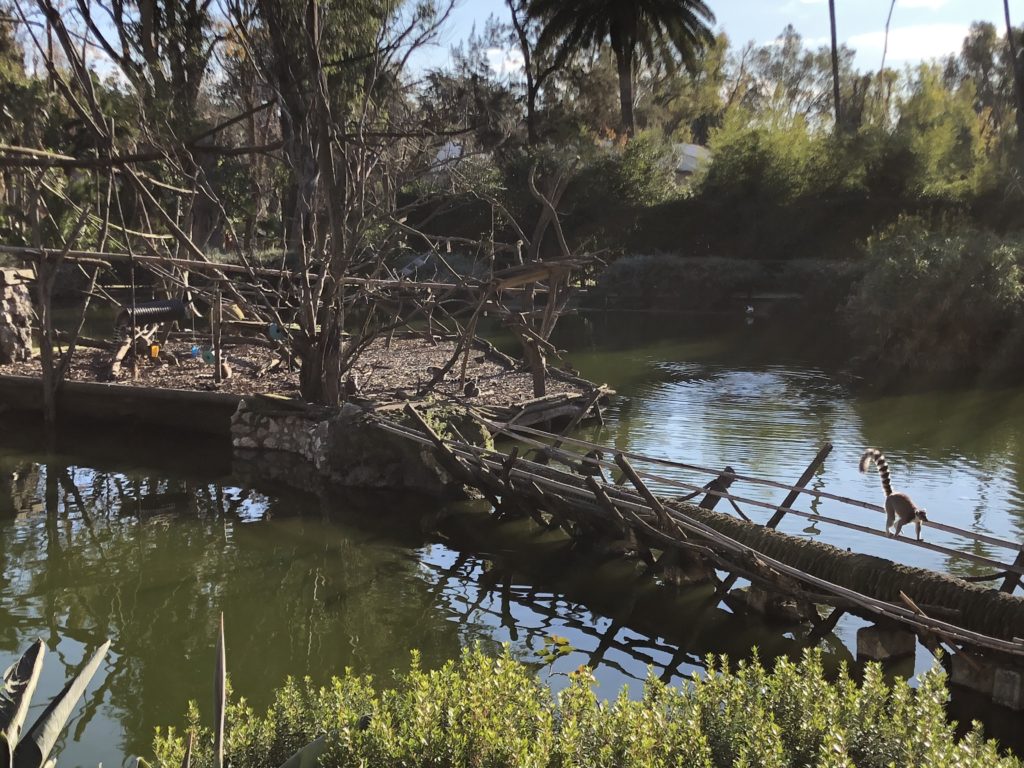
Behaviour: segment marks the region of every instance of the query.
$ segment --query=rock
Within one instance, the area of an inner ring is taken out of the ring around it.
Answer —
[[[1024,673],[1018,669],[999,668],[995,671],[993,685],[993,699],[996,703],[1017,711],[1024,710]]]
[[[442,468],[432,450],[418,443],[381,429],[373,416],[354,404],[347,403],[335,410],[302,406],[293,402],[279,406],[249,399],[241,402],[232,419],[232,441],[236,448],[288,454],[307,462],[309,471],[338,486],[412,491],[440,497],[462,496],[462,486]],[[461,433],[486,445],[489,436],[462,413],[438,408],[424,410],[424,416],[438,431],[444,431],[449,423],[459,422]],[[279,473],[284,480],[294,476],[299,487],[308,487],[308,472]],[[280,459],[271,459],[272,463],[281,464]]]
[[[20,282],[13,282],[6,274],[10,272],[19,272],[19,270],[0,270],[0,274],[5,275],[0,289],[0,364],[27,361],[32,357],[32,320],[34,312],[28,285]]]
[[[880,661],[915,655],[917,639],[914,633],[902,629],[890,628],[884,628],[876,625],[859,628],[857,635],[857,654],[858,658]]]

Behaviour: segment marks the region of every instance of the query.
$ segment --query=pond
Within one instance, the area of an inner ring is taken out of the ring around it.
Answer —
[[[648,674],[676,681],[701,668],[708,652],[743,657],[755,644],[763,658],[800,653],[802,630],[734,614],[704,589],[667,590],[639,578],[631,567],[574,553],[555,533],[539,533],[524,522],[495,522],[479,504],[463,503],[441,509],[423,500],[392,495],[343,493],[320,497],[270,485],[237,469],[218,446],[182,437],[67,429],[54,453],[44,453],[32,428],[6,420],[0,424],[0,664],[8,664],[38,635],[51,646],[35,712],[90,650],[110,636],[114,647],[64,738],[61,765],[129,764],[130,754],[147,754],[155,726],[180,723],[189,698],[210,710],[217,618],[225,615],[229,671],[234,692],[261,707],[288,674],[324,679],[348,666],[386,681],[408,667],[409,649],[420,648],[425,666],[436,666],[476,641],[491,649],[505,642],[557,689],[579,663],[594,664],[602,696],[612,696],[627,682],[635,694]],[[1024,441],[1024,390],[970,389],[879,397],[855,396],[832,372],[841,356],[816,329],[727,318],[712,327],[686,316],[642,317],[597,315],[567,319],[559,339],[582,374],[619,390],[603,424],[582,434],[625,449],[792,482],[826,440],[836,447],[812,486],[868,500],[882,498],[877,474],[860,475],[855,464],[864,446],[878,446],[890,456],[896,486],[912,493],[936,520],[1019,540],[1022,536],[1019,472]],[[789,517],[783,530],[941,570],[972,574],[976,566],[915,547]],[[954,714],[963,719],[982,717],[1004,740],[1015,719],[958,694]],[[830,666],[850,660],[858,619],[844,619],[823,645]],[[567,638],[575,651],[547,667],[536,654],[553,634]],[[735,492],[778,503],[781,496],[736,483]],[[926,528],[927,539],[965,549],[967,544]],[[882,527],[882,516],[864,510],[855,522]],[[666,477],[692,482],[700,476],[666,469]],[[926,669],[931,659],[919,648],[915,669]],[[915,667],[907,663],[893,671],[912,675]],[[769,515],[750,506],[754,520]]]

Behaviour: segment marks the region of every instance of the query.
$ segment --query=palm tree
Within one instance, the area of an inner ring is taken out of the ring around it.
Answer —
[[[556,61],[561,65],[573,52],[601,46],[608,39],[615,57],[618,72],[622,129],[631,136],[635,130],[633,106],[635,66],[640,53],[649,58],[659,57],[670,66],[675,64],[672,49],[677,52],[684,66],[691,70],[695,69],[700,52],[714,41],[710,26],[716,18],[704,0],[530,0],[529,15],[543,20],[544,26],[539,43],[541,48],[552,47],[556,48]]]
[[[1015,31],[1011,22],[1009,6],[1009,0],[1004,0],[1004,9],[1007,32],[1007,39],[1014,81],[1014,88],[1017,108],[1016,121],[1018,131],[1017,142],[1019,146],[1024,146],[1024,75],[1015,42]]]
[[[838,133],[841,123],[841,105],[840,84],[837,40],[835,7],[834,0],[829,0],[829,5],[831,36],[831,55],[833,82],[834,111],[836,130]]]

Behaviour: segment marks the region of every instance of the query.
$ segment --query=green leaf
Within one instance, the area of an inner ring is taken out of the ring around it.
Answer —
[[[0,734],[4,735],[8,751],[12,745],[17,744],[41,670],[46,648],[43,639],[37,639],[24,654],[18,662],[7,669],[3,676],[3,689],[0,693]]]
[[[111,644],[109,639],[96,652],[93,656],[50,703],[16,746],[14,754],[14,768],[38,768],[46,762],[52,749],[71,716],[78,703],[106,655]]]

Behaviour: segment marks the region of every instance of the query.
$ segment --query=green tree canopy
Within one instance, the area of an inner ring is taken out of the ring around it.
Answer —
[[[692,70],[696,68],[701,50],[715,42],[710,27],[716,19],[706,3],[701,0],[532,0],[529,9],[531,16],[544,20],[544,28],[540,40],[540,48],[557,48],[556,60],[563,61],[576,51],[600,47],[607,39],[615,56],[619,83],[620,107],[623,131],[631,135],[635,132],[633,71],[641,53],[651,60],[657,59],[674,64],[677,54],[683,65]]]

